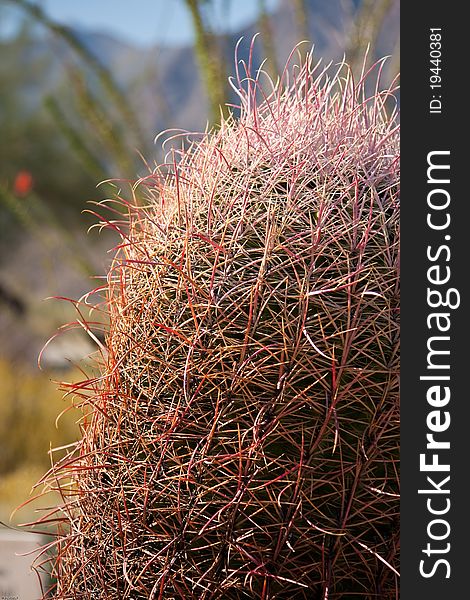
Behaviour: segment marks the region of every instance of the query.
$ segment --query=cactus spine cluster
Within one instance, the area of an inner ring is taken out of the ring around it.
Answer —
[[[73,389],[82,393],[88,410],[81,443],[51,470],[51,487],[61,482],[64,504],[59,514],[58,552],[54,564],[58,599],[135,599],[170,600],[396,598],[398,586],[398,422],[399,306],[398,283],[399,221],[398,129],[393,90],[378,86],[382,62],[357,83],[345,64],[332,73],[308,62],[286,71],[278,86],[262,90],[260,74],[239,74],[235,87],[240,101],[239,112],[180,152],[171,152],[167,163],[139,182],[147,197],[145,205],[126,202],[127,218],[112,221],[122,238],[107,279],[106,298],[109,326],[99,377]]]

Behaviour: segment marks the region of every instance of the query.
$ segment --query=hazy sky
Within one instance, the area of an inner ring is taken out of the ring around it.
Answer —
[[[143,45],[150,45],[156,42],[168,44],[184,44],[192,41],[192,34],[191,18],[186,8],[184,0],[29,0],[34,3],[40,4],[53,19],[68,25],[109,32],[134,44]],[[254,0],[211,0],[210,15],[214,17],[211,22],[215,30],[236,30],[254,19],[257,13],[258,2]],[[0,0],[1,9],[0,18],[0,31],[5,35],[13,31],[18,20],[18,9],[11,7],[9,0]],[[269,10],[277,6],[279,0],[265,0]]]

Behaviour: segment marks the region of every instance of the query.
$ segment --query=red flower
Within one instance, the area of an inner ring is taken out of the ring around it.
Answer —
[[[13,186],[14,193],[16,196],[23,197],[27,195],[32,190],[33,184],[33,180],[32,176],[30,172],[25,170],[20,170],[16,175]]]

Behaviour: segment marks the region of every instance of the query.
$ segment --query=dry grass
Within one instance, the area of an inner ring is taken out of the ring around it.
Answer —
[[[39,372],[35,373],[5,360],[0,360],[0,437],[1,441],[0,464],[0,521],[10,524],[10,516],[15,507],[29,499],[32,488],[39,478],[50,465],[50,457],[48,453],[51,447],[76,442],[79,436],[79,430],[75,422],[81,416],[70,411],[56,424],[56,416],[69,406],[62,400],[62,394],[52,389],[49,374]],[[34,507],[29,505],[14,514],[12,519],[13,523],[34,518],[34,511],[38,506],[37,502]],[[43,498],[42,505],[46,504],[52,500]],[[78,373],[74,372],[70,377],[75,379]],[[60,496],[56,496],[56,503],[60,500]]]
[[[261,88],[257,79],[239,77],[240,117],[230,119],[179,154],[171,151],[168,162],[138,184],[147,190],[148,204],[144,207],[127,202],[128,219],[106,222],[122,234],[107,281],[105,305],[110,323],[98,377],[70,387],[87,411],[81,442],[48,473],[48,485],[63,494],[63,507],[46,518],[58,521],[57,553],[53,561],[58,599],[294,599],[398,598],[398,371],[399,349],[398,324],[398,130],[395,112],[387,113],[384,105],[392,101],[392,92],[373,87],[382,65],[376,65],[368,79],[354,82],[346,65],[331,77],[308,64],[284,74],[283,80],[260,104]]]

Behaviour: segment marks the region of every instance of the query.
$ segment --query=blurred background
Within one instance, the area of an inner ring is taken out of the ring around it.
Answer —
[[[399,0],[132,0],[0,0],[0,521],[8,524],[13,509],[28,498],[32,487],[50,466],[49,448],[72,443],[78,436],[78,410],[67,411],[56,425],[56,416],[71,404],[53,382],[59,380],[73,381],[82,378],[79,368],[87,369],[87,356],[95,350],[93,341],[83,330],[73,329],[52,341],[42,355],[42,370],[38,369],[38,354],[59,326],[77,319],[72,303],[45,299],[52,296],[76,298],[99,285],[110,261],[110,250],[117,241],[110,233],[87,229],[99,219],[83,210],[98,210],[92,203],[117,194],[117,184],[96,184],[110,179],[135,180],[163,158],[154,137],[167,128],[200,131],[217,123],[220,105],[233,101],[226,78],[234,73],[234,47],[243,35],[238,58],[247,58],[251,36],[262,33],[255,46],[254,66],[267,57],[266,71],[275,79],[297,41],[309,40],[299,51],[303,53],[314,43],[316,57],[338,62],[344,55],[357,71],[369,46],[368,62],[389,54],[382,81],[385,86],[397,75],[399,63]],[[28,504],[12,516],[12,524],[34,519],[33,506]]]

